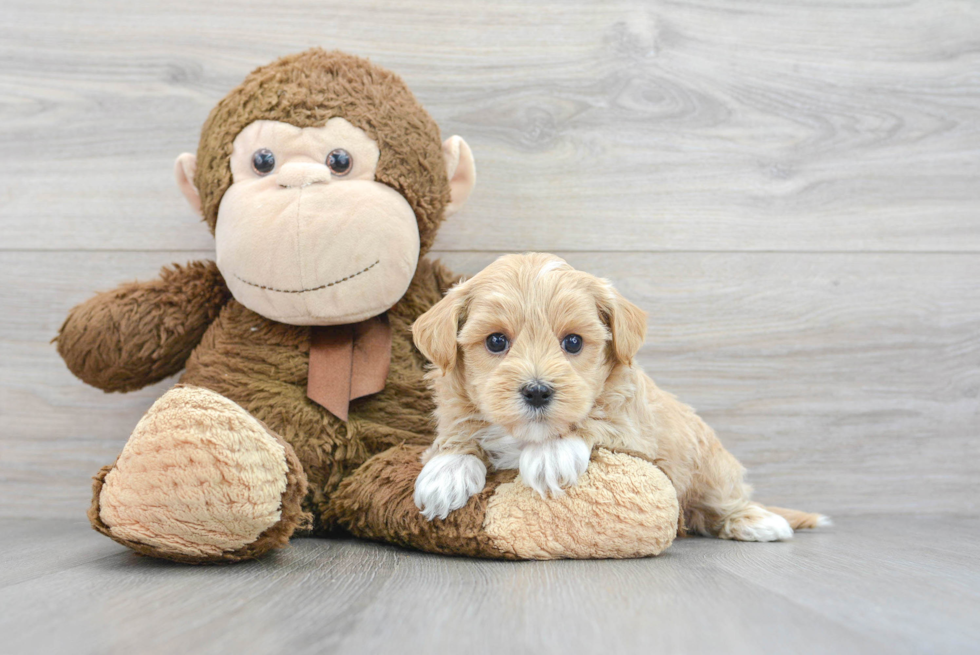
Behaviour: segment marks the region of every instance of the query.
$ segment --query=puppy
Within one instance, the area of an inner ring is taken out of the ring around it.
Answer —
[[[472,278],[450,290],[445,297],[417,320],[412,328],[417,347],[436,367],[427,375],[435,390],[437,437],[423,457],[424,467],[416,482],[414,500],[427,519],[444,518],[483,489],[488,465],[498,469],[519,469],[523,481],[541,494],[560,494],[586,470],[594,445],[637,452],[655,460],[674,484],[688,530],[721,538],[748,541],[772,541],[792,538],[794,528],[810,528],[830,523],[820,515],[763,506],[750,500],[751,488],[743,482],[744,468],[722,446],[712,430],[691,409],[657,387],[633,360],[646,336],[646,314],[622,297],[608,282],[576,270],[554,255],[532,253],[504,256]]]

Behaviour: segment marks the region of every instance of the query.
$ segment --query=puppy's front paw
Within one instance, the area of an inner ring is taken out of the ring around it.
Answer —
[[[433,457],[425,464],[415,483],[414,502],[424,516],[430,521],[436,518],[445,519],[450,512],[465,506],[469,498],[484,489],[486,481],[486,467],[480,459],[473,455],[441,454]]]
[[[592,449],[580,438],[574,436],[526,444],[521,453],[519,467],[521,475],[525,483],[539,493],[542,497],[546,497],[549,491],[554,495],[561,495],[563,487],[572,486],[576,484],[580,475],[587,469]]]

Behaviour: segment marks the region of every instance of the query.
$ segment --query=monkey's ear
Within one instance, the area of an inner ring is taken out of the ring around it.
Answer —
[[[190,153],[183,153],[177,159],[175,163],[175,175],[178,186],[192,208],[199,216],[203,216],[201,201],[199,193],[194,184],[194,179],[196,171],[196,156]]]
[[[460,137],[454,135],[445,141],[442,146],[451,190],[451,200],[445,211],[448,217],[459,210],[467,200],[475,185],[476,177],[475,163],[471,150],[466,142]]]
[[[466,292],[463,285],[457,285],[448,292],[445,297],[433,306],[415,321],[412,327],[413,341],[422,354],[445,374],[449,373],[455,367],[457,355],[457,337],[460,321],[466,306]]]
[[[601,287],[596,294],[598,308],[608,325],[612,334],[612,346],[614,355],[619,362],[629,366],[645,340],[647,324],[645,312],[635,305],[627,300],[607,282],[601,281]]]

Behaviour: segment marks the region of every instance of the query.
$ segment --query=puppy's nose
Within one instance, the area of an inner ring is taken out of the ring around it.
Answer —
[[[521,388],[521,393],[525,403],[535,408],[540,408],[549,404],[553,396],[554,392],[552,387],[539,381],[535,381]]]

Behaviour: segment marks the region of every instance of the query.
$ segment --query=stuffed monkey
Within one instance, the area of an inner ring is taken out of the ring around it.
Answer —
[[[94,297],[71,310],[57,338],[57,348],[71,371],[83,381],[107,392],[133,391],[184,370],[179,384],[162,396],[139,422],[117,459],[97,474],[89,517],[95,529],[142,554],[190,563],[227,562],[257,557],[288,542],[295,531],[314,535],[351,534],[433,552],[496,558],[625,557],[657,554],[669,545],[677,531],[677,501],[671,484],[654,464],[625,453],[598,451],[578,486],[559,497],[541,499],[510,472],[491,473],[485,490],[445,520],[427,521],[411,501],[420,455],[433,438],[433,398],[423,379],[427,363],[412,343],[410,327],[458,278],[426,257],[442,219],[462,207],[476,181],[473,157],[467,144],[456,135],[442,143],[439,129],[399,77],[359,57],[313,49],[258,68],[214,107],[203,127],[197,155],[182,154],[175,164],[178,186],[215,235],[216,260],[165,268],[156,280],[124,285]]]

